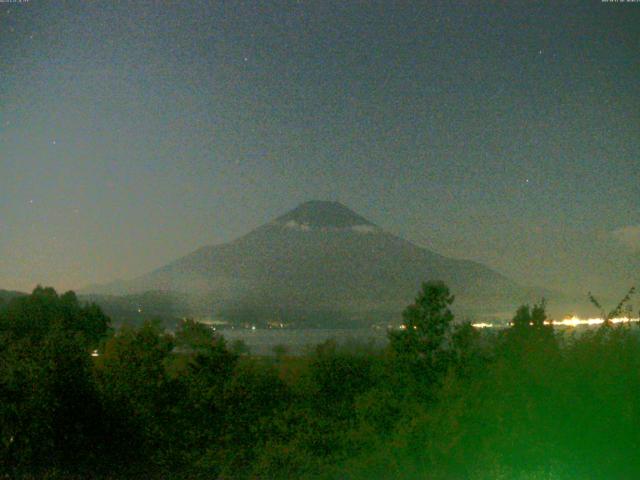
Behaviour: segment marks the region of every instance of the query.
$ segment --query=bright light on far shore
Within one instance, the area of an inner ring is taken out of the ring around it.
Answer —
[[[479,323],[473,323],[471,327],[483,329],[484,328],[492,328],[494,325],[490,323],[486,323],[483,322]]]
[[[561,320],[548,320],[543,323],[546,325],[550,325],[562,327],[567,327],[590,326],[600,325],[604,323],[604,319],[600,318],[591,318],[583,319],[576,316],[572,316]],[[609,320],[612,324],[631,323],[635,323],[640,322],[640,318],[618,317]],[[511,324],[494,324],[481,322],[483,323],[472,323],[472,327],[481,329],[486,328],[501,327],[503,328]]]
[[[590,326],[595,325],[599,325],[604,323],[604,319],[600,318],[596,318],[582,319],[573,315],[572,317],[564,319],[560,321],[547,321],[544,323],[548,325],[550,324],[556,326],[567,326],[572,327],[584,325]],[[616,318],[610,319],[610,322],[614,324],[625,323],[632,323],[639,322],[640,318],[618,317]]]

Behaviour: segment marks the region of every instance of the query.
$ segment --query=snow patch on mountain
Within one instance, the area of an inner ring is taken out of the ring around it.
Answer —
[[[303,223],[300,223],[294,220],[290,220],[285,223],[284,222],[284,227],[289,228],[294,230],[305,231],[311,231],[312,227],[307,224]]]
[[[289,220],[285,222],[276,222],[276,223],[288,229],[305,232],[317,231],[326,232],[352,231],[361,234],[371,234],[380,231],[380,229],[374,225],[370,224],[361,224],[344,227],[322,226],[312,226],[307,223],[302,223],[295,220]]]

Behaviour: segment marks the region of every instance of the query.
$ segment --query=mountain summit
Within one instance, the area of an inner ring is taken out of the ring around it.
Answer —
[[[480,306],[483,311],[498,308],[514,308],[522,299],[523,290],[510,280],[481,264],[471,261],[448,258],[389,233],[338,202],[310,201],[228,243],[203,247],[163,267],[135,279],[91,289],[92,293],[123,295],[157,291],[190,299],[176,314],[182,315],[226,317],[255,322],[277,318],[286,321],[319,325],[336,324],[337,320],[367,322],[384,319],[398,318],[403,308],[411,302],[421,283],[428,280],[444,280],[455,294],[457,307]]]
[[[374,227],[375,225],[342,204],[334,201],[326,201],[312,200],[304,203],[282,216],[276,219],[276,222],[286,225],[297,226],[307,226],[310,228],[346,228],[364,226]]]

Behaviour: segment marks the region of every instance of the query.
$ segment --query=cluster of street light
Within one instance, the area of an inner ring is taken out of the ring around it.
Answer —
[[[561,327],[595,326],[603,324],[606,320],[602,318],[591,318],[583,319],[576,316],[572,316],[561,320],[548,320],[543,323],[546,325],[551,325]],[[485,328],[503,328],[511,325],[510,323],[504,324],[495,324],[482,322],[472,324],[473,327],[482,329]],[[635,323],[640,322],[640,318],[620,317],[609,319],[612,324],[631,323]]]

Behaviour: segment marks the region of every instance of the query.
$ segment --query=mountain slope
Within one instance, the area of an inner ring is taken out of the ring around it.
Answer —
[[[93,293],[126,294],[154,291],[174,292],[190,297],[194,313],[266,309],[273,315],[273,310],[341,312],[358,317],[366,312],[398,312],[411,301],[421,282],[438,279],[446,282],[457,296],[461,305],[483,302],[490,304],[514,303],[522,298],[524,291],[507,278],[476,262],[448,258],[413,244],[389,233],[339,203],[313,201],[304,203],[295,209],[229,243],[204,247],[159,269],[128,282],[121,282],[93,289]]]

